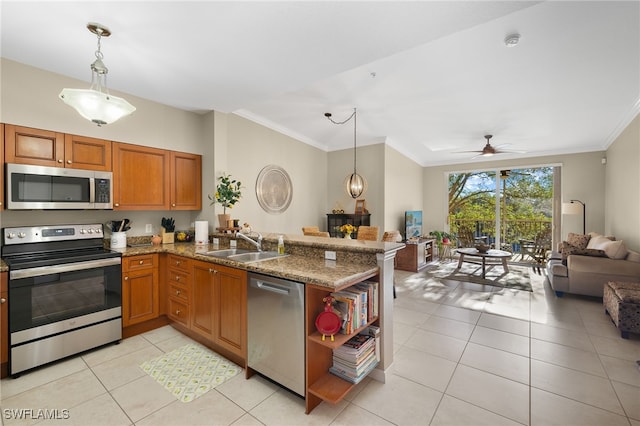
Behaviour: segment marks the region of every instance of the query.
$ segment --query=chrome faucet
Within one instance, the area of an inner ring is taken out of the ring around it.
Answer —
[[[238,236],[254,245],[255,245],[258,251],[262,251],[262,247],[261,247],[263,236],[259,233],[256,232],[257,236],[257,240],[254,240],[243,234],[243,233],[238,232],[234,235]]]

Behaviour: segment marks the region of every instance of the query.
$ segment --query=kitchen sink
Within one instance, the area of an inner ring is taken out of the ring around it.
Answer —
[[[289,255],[278,255],[278,253],[274,251],[264,251],[262,252],[250,252],[238,254],[227,256],[228,259],[246,263],[267,260],[279,257],[284,257]]]
[[[250,250],[242,249],[221,249],[219,250],[209,251],[201,254],[208,256],[223,258],[227,258],[231,256],[236,255],[248,253],[252,253],[251,252]]]

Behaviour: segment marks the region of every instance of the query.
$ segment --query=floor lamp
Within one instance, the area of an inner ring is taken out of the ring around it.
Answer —
[[[570,200],[570,203],[563,203],[562,210],[562,214],[568,214],[573,215],[582,213],[583,217],[583,234],[586,234],[586,204],[579,200]]]

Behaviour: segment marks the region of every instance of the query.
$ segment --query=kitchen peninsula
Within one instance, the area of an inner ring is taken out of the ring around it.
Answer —
[[[208,251],[228,248],[234,236],[230,234],[214,234],[220,245],[195,246],[192,242],[116,249],[123,254],[123,277],[125,273],[125,264],[144,266],[151,256],[158,277],[153,294],[159,301],[157,310],[147,323],[153,323],[153,317],[167,317],[176,329],[195,337],[205,336],[203,343],[208,344],[215,350],[246,367],[247,352],[246,341],[246,273],[252,272],[304,283],[306,296],[305,310],[306,372],[306,413],[310,412],[323,401],[339,402],[354,385],[328,373],[333,347],[317,339],[314,320],[323,309],[322,298],[334,291],[344,289],[367,279],[377,280],[380,286],[379,315],[374,321],[380,329],[380,364],[369,374],[372,378],[383,382],[393,359],[393,268],[396,251],[404,248],[404,244],[314,237],[297,235],[284,235],[287,256],[262,261],[245,263],[206,255]],[[229,289],[217,290],[219,299],[225,299],[220,311],[235,310],[230,314],[221,313],[217,320],[211,319],[210,336],[203,334],[203,327],[195,328],[195,321],[201,321],[202,315],[193,311],[201,308],[202,296],[196,296],[197,286],[205,287],[203,291],[213,291],[202,285],[208,270],[225,274],[236,271],[237,283],[242,283],[245,287],[240,294],[243,306],[233,306],[224,296]],[[245,324],[229,335],[245,334],[237,339],[237,344],[224,336],[225,319],[231,326],[240,321]],[[263,250],[275,250],[279,234],[264,234]],[[237,238],[238,248],[254,249],[250,244]],[[335,252],[335,260],[325,260],[325,251]],[[123,309],[125,311],[126,285],[123,279]],[[169,290],[180,293],[180,297],[171,294]],[[344,336],[335,336],[337,341]]]

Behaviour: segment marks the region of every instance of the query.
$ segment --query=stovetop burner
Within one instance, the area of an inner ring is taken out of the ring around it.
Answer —
[[[86,261],[115,257],[120,257],[121,253],[109,250],[104,248],[103,229],[103,224],[89,224],[85,225],[60,225],[8,228],[3,229],[3,236],[2,257],[12,270],[39,267]]]

